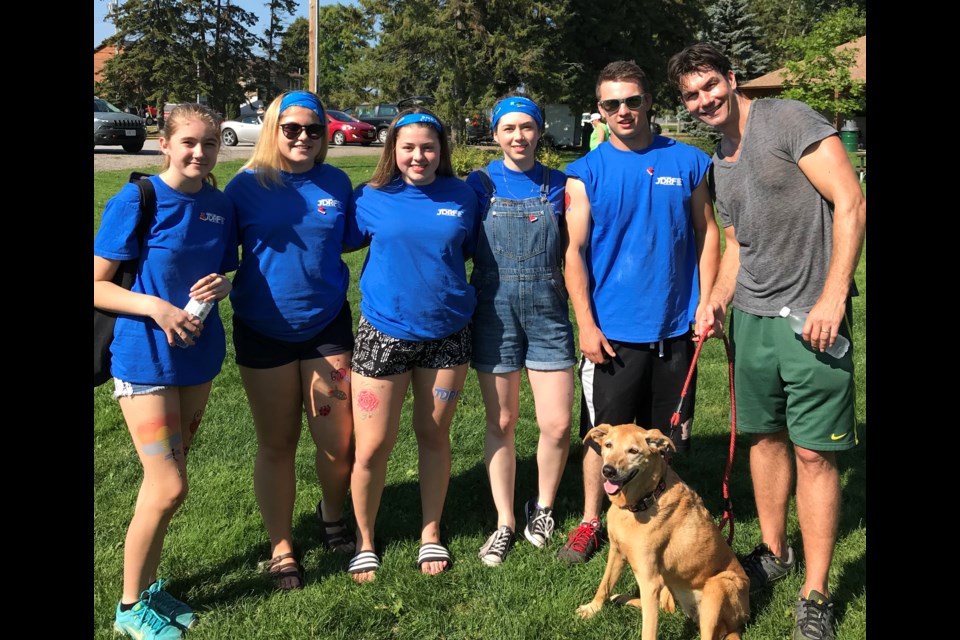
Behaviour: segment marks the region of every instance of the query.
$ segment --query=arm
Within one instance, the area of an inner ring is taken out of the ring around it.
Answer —
[[[598,121],[598,126],[597,124],[598,132],[597,138],[598,140],[598,144],[604,142],[606,139],[606,130],[604,127],[602,122]]]
[[[720,262],[719,269],[707,303],[702,309],[703,316],[698,320],[698,330],[705,330],[708,338],[716,333],[722,336],[726,310],[732,301],[736,286],[736,281],[740,266],[739,252],[740,248],[736,238],[735,227],[731,225],[724,230],[725,246]]]
[[[589,280],[586,262],[586,252],[588,245],[590,221],[590,205],[582,181],[569,177],[566,186],[566,196],[569,203],[565,214],[568,240],[565,256],[564,276],[578,325],[580,349],[584,356],[596,364],[600,364],[616,354],[594,320],[591,297],[589,291]]]
[[[834,344],[845,312],[849,288],[860,257],[866,227],[866,201],[845,150],[838,136],[831,136],[810,146],[798,161],[799,168],[823,197],[834,206],[833,235],[833,248],[823,291],[809,314],[803,330],[803,339],[811,344],[813,348],[822,351]]]
[[[714,314],[710,313],[708,318],[709,299],[719,270],[720,256],[719,228],[715,218],[713,205],[709,192],[706,176],[694,191],[691,197],[691,217],[696,239],[699,273],[700,298],[696,312],[695,335],[711,336],[714,322]]]
[[[193,344],[190,335],[198,336],[202,329],[202,322],[194,316],[158,297],[127,290],[113,283],[112,279],[121,262],[94,256],[94,306],[103,310],[132,315],[146,316],[152,318],[164,332],[170,346],[174,346],[174,336],[179,333],[188,344]],[[190,291],[192,295],[202,301],[207,300],[221,299],[229,293],[231,285],[227,278],[219,274],[211,274],[199,280]]]

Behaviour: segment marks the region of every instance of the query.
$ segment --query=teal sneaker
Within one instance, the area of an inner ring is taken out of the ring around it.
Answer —
[[[114,626],[115,631],[123,635],[139,640],[179,640],[184,637],[183,630],[168,617],[154,610],[150,605],[151,594],[145,590],[141,595],[141,599],[130,610],[121,611],[119,601],[117,608]]]
[[[161,578],[151,585],[148,590],[151,595],[151,606],[160,613],[166,616],[185,629],[191,629],[198,623],[198,618],[191,608],[165,591],[165,585],[169,582]]]

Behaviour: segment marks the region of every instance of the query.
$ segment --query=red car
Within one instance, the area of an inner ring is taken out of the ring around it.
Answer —
[[[348,143],[360,143],[364,146],[368,146],[376,140],[376,128],[353,117],[340,111],[331,110],[326,112],[327,117],[329,142],[338,146]]]

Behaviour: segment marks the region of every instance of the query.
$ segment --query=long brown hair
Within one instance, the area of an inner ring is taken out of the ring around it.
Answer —
[[[431,123],[414,123],[403,126],[420,127],[425,127],[437,134],[440,142],[440,160],[436,175],[451,177],[455,176],[452,164],[451,153],[451,146],[449,140],[449,130],[431,110],[416,106],[404,110],[397,114],[390,125],[384,147],[372,178],[366,183],[373,188],[379,189],[392,182],[400,173],[396,163],[397,123],[399,119],[409,114],[416,114],[421,113],[434,117],[441,123],[442,131],[438,131]]]

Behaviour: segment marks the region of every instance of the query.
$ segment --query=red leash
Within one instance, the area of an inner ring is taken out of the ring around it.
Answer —
[[[722,335],[727,357],[731,405],[731,434],[727,464],[722,485],[725,509],[718,525],[721,531],[729,523],[729,532],[727,536],[728,545],[732,545],[734,534],[734,522],[732,502],[729,489],[729,483],[735,450],[736,426],[736,406],[735,401],[733,360],[729,343],[726,336]],[[670,420],[671,428],[671,438],[680,426],[680,419],[681,411],[702,348],[706,339],[700,335],[698,342],[686,380],[683,387],[678,405]]]

